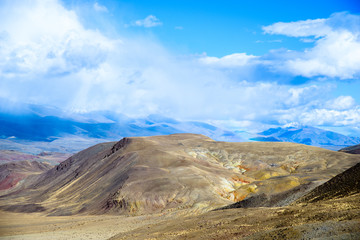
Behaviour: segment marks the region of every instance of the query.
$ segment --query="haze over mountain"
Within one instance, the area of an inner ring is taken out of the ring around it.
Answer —
[[[145,118],[129,118],[122,114],[117,114],[113,112],[95,112],[82,114],[80,113],[67,114],[56,108],[44,107],[37,105],[21,105],[21,109],[17,112],[0,112],[0,149],[9,149],[16,150],[38,154],[43,151],[64,152],[75,153],[88,147],[100,142],[117,140],[123,137],[144,136],[148,136],[189,132],[207,135],[217,140],[240,141],[244,140],[242,135],[247,133],[229,131],[203,122],[191,121],[179,121],[159,115],[150,115]]]
[[[278,141],[293,142],[322,147],[334,150],[360,143],[360,138],[348,136],[333,132],[307,126],[299,127],[271,128],[256,135],[252,133],[256,129],[246,128],[230,128],[219,125],[196,121],[182,121],[159,115],[152,115],[142,118],[132,118],[109,111],[102,111],[86,113],[66,113],[57,108],[26,104],[22,104],[10,111],[0,111],[0,149],[13,150],[35,154],[45,151],[52,152],[75,153],[100,142],[117,140],[123,137],[149,136],[189,132],[199,134],[203,134],[219,141]]]

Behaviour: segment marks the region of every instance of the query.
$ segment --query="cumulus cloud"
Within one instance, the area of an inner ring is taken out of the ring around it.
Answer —
[[[30,2],[10,1],[2,2],[1,11],[0,31],[2,36],[0,40],[0,85],[2,97],[17,100],[24,100],[38,102],[50,100],[60,102],[65,102],[82,87],[81,80],[75,77],[82,72],[97,69],[107,61],[109,55],[122,41],[109,39],[97,31],[83,28],[75,12],[64,8],[58,1],[47,1],[34,1]]]
[[[313,126],[345,126],[349,128],[357,127],[360,122],[360,107],[351,96],[342,96],[335,98],[330,98],[325,92],[331,92],[331,88],[323,88],[323,86],[310,86],[312,87],[294,88],[289,89],[289,93],[292,93],[288,101],[292,102],[287,107],[275,110],[274,113],[280,124],[283,124],[288,127],[294,123],[304,126],[308,125]],[[324,102],[324,97],[329,100],[325,101]],[[317,88],[317,92],[313,90]],[[295,102],[291,100],[295,98]]]
[[[144,19],[136,20],[133,25],[136,26],[141,26],[147,28],[159,26],[163,25],[162,24],[162,23],[157,17],[153,15],[149,15]]]
[[[317,125],[340,126],[351,126],[351,125],[355,126],[359,124],[360,120],[360,109],[358,108],[353,109],[341,111],[339,110],[317,109],[301,114],[302,122],[307,125]]]
[[[292,22],[280,22],[267,26],[263,27],[264,33],[269,34],[276,34],[299,38],[299,41],[307,42],[314,45],[302,51],[296,51],[289,49],[275,49],[262,56],[256,56],[244,53],[236,53],[221,57],[203,56],[198,61],[211,67],[241,69],[237,73],[239,78],[254,81],[264,81],[268,80],[291,84],[298,81],[293,81],[295,77],[304,77],[302,83],[312,79],[357,79],[360,75],[360,16],[344,12],[342,13],[335,13],[328,18],[308,20]],[[244,70],[244,66],[251,66],[251,68]]]
[[[295,75],[299,75],[310,78],[322,76],[332,78],[349,79],[353,79],[360,76],[360,16],[344,12],[332,14],[328,19],[318,19],[284,23],[280,22],[267,26],[263,27],[264,33],[285,35],[292,37],[314,37],[314,47],[307,49],[303,52],[297,52],[289,57],[285,55],[270,64],[275,69],[279,71],[288,72]],[[279,62],[282,64],[273,64]],[[306,38],[308,42],[310,38]]]
[[[10,9],[2,8],[0,27],[0,31],[4,37],[0,39],[1,43],[0,54],[0,77],[6,81],[10,81],[14,77],[23,77],[23,80],[39,77],[44,74],[55,75],[63,75],[79,71],[83,68],[95,68],[104,61],[108,52],[112,50],[114,46],[114,41],[107,39],[103,35],[96,31],[85,29],[79,21],[75,12],[67,10],[55,1],[35,1],[30,4],[23,3],[16,6],[8,4]]]
[[[347,110],[353,108],[356,104],[354,98],[350,96],[340,96],[336,98],[331,100],[326,103],[326,107],[329,109],[340,110]]]

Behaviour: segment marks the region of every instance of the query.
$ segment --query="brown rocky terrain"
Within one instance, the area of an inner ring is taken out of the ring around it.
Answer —
[[[187,134],[176,134],[167,136],[124,138],[122,141],[99,144],[80,152],[53,168],[39,175],[30,176],[9,191],[0,192],[0,209],[19,213],[1,212],[5,217],[20,219],[23,215],[35,219],[36,224],[20,222],[14,222],[10,225],[0,226],[0,236],[23,234],[22,239],[45,239],[48,234],[54,234],[53,239],[63,239],[77,231],[87,231],[99,221],[99,225],[109,229],[110,221],[120,221],[124,224],[113,229],[111,237],[119,232],[113,239],[237,239],[241,237],[268,238],[293,238],[326,236],[332,232],[326,229],[333,229],[339,237],[342,230],[345,237],[356,234],[359,221],[359,192],[349,191],[337,197],[332,196],[316,202],[295,202],[314,193],[314,189],[340,173],[360,162],[359,155],[336,152],[315,147],[291,143],[258,142],[240,143],[218,142],[201,135]],[[59,228],[41,227],[40,222],[53,221],[64,219],[70,219],[80,226],[75,227],[59,220]],[[109,237],[109,231],[99,231],[91,235],[97,239],[105,239]],[[358,176],[353,175],[336,180],[339,186]],[[80,235],[75,239],[88,239],[90,235]],[[234,204],[228,209],[209,211]],[[330,191],[328,187],[319,193],[323,195]],[[65,217],[48,217],[60,214]],[[138,215],[140,216],[124,218],[124,216]],[[98,218],[88,214],[97,214]],[[317,229],[324,229],[323,233]],[[138,219],[149,219],[144,221]]]
[[[350,195],[355,194],[360,192],[360,163],[359,163],[344,172],[338,175],[327,182],[319,186],[314,189],[309,193],[297,200],[296,202],[301,203],[309,203],[321,201],[331,199],[345,197]]]
[[[209,212],[196,216],[191,216],[174,219],[151,224],[137,228],[133,230],[120,233],[109,239],[113,240],[124,239],[359,239],[360,233],[360,217],[359,194],[340,199],[336,199],[305,205],[300,205],[283,207],[261,208],[239,208],[214,211]]]
[[[202,135],[186,134],[176,134],[167,136],[125,138],[118,142],[98,144],[71,157],[52,169],[40,175],[30,177],[11,194],[3,196],[0,205],[12,205],[11,209],[42,210],[51,215],[69,215],[81,213],[101,214],[106,213],[139,214],[173,211],[185,209],[201,212],[226,205],[252,197],[284,195],[273,202],[274,206],[286,205],[291,202],[296,191],[296,199],[308,191],[358,162],[359,156],[291,143],[272,143],[262,142],[240,143],[217,142]],[[290,194],[285,194],[289,191],[295,191]],[[28,200],[23,202],[25,195]]]
[[[173,220],[150,226],[141,227],[131,231],[119,234],[111,238],[112,240],[123,239],[241,239],[342,239],[360,239],[360,162],[358,164],[333,178],[324,184],[319,186],[290,206],[273,208],[241,208],[244,206],[239,206],[233,205],[227,209],[212,211],[198,216],[186,217],[180,220]]]

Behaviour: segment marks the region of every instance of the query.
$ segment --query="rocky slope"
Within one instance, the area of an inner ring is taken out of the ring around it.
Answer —
[[[359,185],[360,177],[360,163],[333,178],[324,184],[318,187],[292,205],[284,207],[270,208],[230,208],[223,210],[213,211],[197,216],[186,217],[180,220],[179,219],[167,221],[160,224],[149,225],[116,235],[110,240],[127,239],[143,239],[145,235],[149,239],[268,239],[360,239],[360,189]]]
[[[234,202],[262,195],[270,196],[296,191],[296,198],[280,198],[275,204],[280,206],[289,204],[315,187],[360,161],[358,156],[292,143],[273,143],[263,142],[241,143],[218,142],[202,135],[188,134],[176,134],[165,136],[125,138],[118,142],[98,144],[71,157],[52,169],[40,175],[30,177],[11,192],[0,197],[0,205],[2,209],[17,211],[40,211],[52,215],[67,215],[83,213],[99,213],[141,214],[182,210],[200,212],[228,205]]]
[[[360,144],[359,144],[357,145],[356,145],[344,148],[339,150],[340,152],[344,152],[354,154],[360,154]]]
[[[360,218],[360,206],[359,201],[360,193],[349,197],[310,204],[304,206],[300,205],[284,207],[270,208],[239,208],[208,212],[197,216],[191,216],[169,220],[154,224],[150,224],[125,232],[113,236],[110,240],[125,240],[155,239],[159,240],[190,239],[224,239],[228,240],[247,239],[262,239],[271,240],[275,239],[279,240],[286,239],[359,239],[360,235],[360,230],[359,226]]]
[[[354,194],[360,193],[360,163],[359,163],[342,173],[333,178],[327,182],[319,186],[306,195],[296,201],[299,203],[309,203],[327,200],[330,199],[345,197]]]

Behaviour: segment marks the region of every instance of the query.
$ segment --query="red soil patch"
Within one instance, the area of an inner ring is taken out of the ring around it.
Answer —
[[[5,177],[6,178],[1,181],[0,182],[0,190],[4,190],[9,189],[13,187],[20,181],[26,177],[26,175],[25,174],[16,173],[12,173]]]

